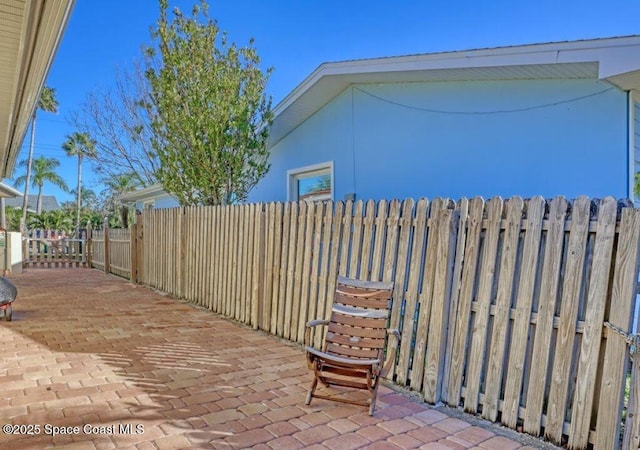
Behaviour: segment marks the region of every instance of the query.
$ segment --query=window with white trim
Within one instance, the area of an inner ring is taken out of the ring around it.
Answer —
[[[333,162],[324,163],[295,169],[287,171],[288,181],[288,199],[292,201],[298,201],[302,200],[311,201],[333,200]]]

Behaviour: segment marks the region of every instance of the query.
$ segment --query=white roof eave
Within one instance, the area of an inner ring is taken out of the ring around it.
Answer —
[[[623,90],[640,89],[640,76],[636,76],[640,68],[640,36],[624,37],[506,47],[488,49],[378,58],[328,63],[323,63],[306,78],[274,108],[274,118],[270,134],[269,147],[273,146],[352,84],[365,83],[462,80],[468,74],[468,80],[480,79],[523,79],[548,78],[554,67],[565,68],[570,67],[577,73],[576,77],[600,79],[606,80]],[[509,67],[510,78],[504,76],[504,67]]]
[[[23,0],[10,0],[0,4],[0,22],[12,38],[3,39],[0,49],[0,60],[7,62],[0,69],[0,171],[3,176],[10,177],[25,134],[40,93],[67,24],[74,4],[74,0],[39,1]]]
[[[161,197],[170,196],[163,188],[162,184],[156,184],[140,189],[126,193],[122,195],[118,198],[121,202],[126,203],[149,200]]]

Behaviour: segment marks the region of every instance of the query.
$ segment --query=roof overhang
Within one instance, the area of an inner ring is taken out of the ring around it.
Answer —
[[[161,184],[158,183],[150,186],[126,193],[122,195],[117,199],[124,203],[128,203],[156,199],[160,197],[171,197],[171,195],[166,192]]]
[[[5,177],[11,176],[26,130],[36,106],[41,90],[59,44],[75,0],[57,0],[53,1],[31,0],[0,0],[0,176]]]
[[[471,81],[537,79],[603,79],[623,90],[640,90],[640,36],[624,37],[474,50],[357,60],[321,64],[274,108],[274,118],[270,133],[269,146],[274,145],[352,84],[446,81]]]
[[[23,195],[23,193],[17,190],[10,186],[3,183],[0,183],[0,197],[9,198],[13,198],[18,197]]]

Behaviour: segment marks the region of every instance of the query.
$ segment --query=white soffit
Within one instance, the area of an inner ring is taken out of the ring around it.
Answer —
[[[467,81],[533,79],[605,79],[623,90],[640,89],[640,36],[625,37],[507,47],[498,48],[347,61],[322,64],[274,108],[274,120],[270,134],[270,146],[274,145],[352,84],[396,82]]]
[[[75,0],[0,0],[0,175],[7,178],[11,174],[32,114],[70,14]]]

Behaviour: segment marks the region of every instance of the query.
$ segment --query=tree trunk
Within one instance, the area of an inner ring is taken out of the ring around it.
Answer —
[[[80,216],[81,206],[82,184],[82,177],[81,173],[82,165],[82,155],[80,152],[78,155],[78,175],[77,198],[77,212],[76,225],[76,229],[79,234],[80,226]]]
[[[36,212],[39,216],[42,212],[42,191],[43,185],[39,183],[38,187],[37,202]]]
[[[129,227],[128,219],[129,213],[129,209],[127,206],[123,205],[120,210],[121,219],[122,223],[122,228],[126,228],[125,229]]]
[[[26,224],[28,205],[29,188],[31,180],[31,176],[34,144],[35,137],[36,115],[35,111],[32,118],[31,128],[31,132],[29,152],[27,165],[27,169],[25,185],[23,201],[22,210],[22,221]]]

